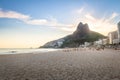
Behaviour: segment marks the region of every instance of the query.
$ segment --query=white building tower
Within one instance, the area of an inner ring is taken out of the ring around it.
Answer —
[[[118,30],[118,39],[120,44],[120,23],[119,21],[117,28],[118,28],[117,32]]]

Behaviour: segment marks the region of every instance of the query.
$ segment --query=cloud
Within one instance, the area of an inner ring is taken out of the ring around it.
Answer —
[[[23,14],[13,11],[3,11],[0,7],[0,18],[6,18],[17,19],[22,21],[28,24],[35,25],[39,25],[50,26],[55,27],[61,29],[60,27],[68,27],[72,25],[69,24],[63,24],[58,22],[55,18],[51,18],[50,20],[44,19],[32,19],[32,17],[28,15]]]
[[[102,18],[97,18],[94,16],[95,12],[95,10],[93,15],[93,11],[92,13],[90,9],[88,11],[87,8],[83,7],[85,8],[81,8],[77,10],[80,11],[78,10],[82,11],[82,13],[78,13],[74,14],[75,16],[74,20],[78,25],[79,22],[88,23],[89,26],[91,30],[101,33],[104,35],[108,35],[109,32],[117,30],[117,20],[116,22],[117,19],[116,18],[120,15],[118,13],[114,12],[110,14],[109,12],[109,15],[103,16],[100,17]]]
[[[84,7],[80,7],[82,8],[76,10],[75,12],[78,14],[80,14],[84,11]]]
[[[22,20],[26,20],[30,18],[28,15],[24,15],[20,13],[13,11],[3,11],[1,8],[0,10],[0,18],[12,18]]]
[[[105,35],[109,34],[108,33],[117,29],[117,23],[115,22],[117,17],[119,16],[119,14],[115,12],[114,12],[108,16],[107,14],[107,16],[103,16],[100,18],[93,17],[95,16],[91,13],[91,9],[89,12],[89,9],[88,11],[86,7],[82,7],[79,9],[75,10],[74,16],[76,17],[72,18],[73,20],[73,22],[71,22],[76,24],[65,24],[61,23],[56,19],[52,17],[49,19],[33,19],[31,16],[16,12],[17,11],[3,11],[0,7],[0,18],[6,18],[17,19],[22,21],[27,24],[33,25],[37,25],[50,26],[50,27],[60,29],[66,31],[72,31],[70,32],[74,31],[78,23],[81,22],[88,23],[89,26],[91,30],[101,33]]]
[[[85,17],[90,20],[95,21],[95,18],[89,14],[86,14]]]
[[[71,27],[73,25],[69,24],[65,24],[59,23],[60,22],[56,20],[58,19],[56,19],[52,17],[53,18],[48,19],[50,20],[44,19],[30,19],[24,22],[28,23],[26,24],[37,25],[41,25],[55,27],[61,29],[61,27]]]
[[[74,27],[63,27],[60,29],[66,31],[71,32],[75,31],[76,28]]]
[[[34,20],[30,20],[24,21],[28,24],[37,25],[45,25],[48,21],[45,19],[32,19]]]
[[[111,15],[110,20],[111,20],[118,16],[119,14],[115,12]]]
[[[94,17],[95,16],[90,15],[90,13],[87,17],[85,16],[86,17],[82,20],[85,22],[89,24],[91,30],[102,33],[102,34],[107,35],[108,35],[109,32],[117,30],[117,24],[113,23],[115,22],[111,20],[114,20],[117,16],[119,16],[114,13],[113,12],[109,18],[103,17],[99,19]]]

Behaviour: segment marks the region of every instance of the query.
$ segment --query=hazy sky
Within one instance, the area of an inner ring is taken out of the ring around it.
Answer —
[[[26,48],[33,47],[35,48],[40,46],[49,41],[60,38],[72,33],[76,28],[76,27],[79,22],[88,23],[89,26],[91,30],[99,32],[107,36],[108,32],[116,30],[117,26],[117,24],[120,20],[120,0],[0,0],[0,48]]]

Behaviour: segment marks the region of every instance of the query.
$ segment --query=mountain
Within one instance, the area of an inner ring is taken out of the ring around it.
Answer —
[[[99,39],[104,38],[106,37],[101,34],[90,30],[88,24],[84,24],[81,22],[80,22],[77,27],[77,28],[72,34],[65,37],[61,38],[57,40],[51,41],[40,47],[45,48],[57,48],[72,47],[80,47],[78,46],[85,43],[83,42],[93,42]]]

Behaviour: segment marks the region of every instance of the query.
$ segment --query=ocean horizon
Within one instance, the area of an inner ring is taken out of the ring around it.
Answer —
[[[45,52],[55,51],[59,49],[51,48],[0,48],[0,55],[11,54],[21,54],[28,53],[32,53]]]

